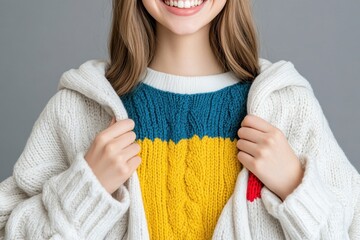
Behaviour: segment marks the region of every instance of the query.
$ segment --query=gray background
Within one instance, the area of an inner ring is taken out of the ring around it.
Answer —
[[[0,136],[0,182],[11,175],[13,166],[23,150],[34,123],[50,98],[55,92],[61,74],[71,68],[76,68],[88,59],[107,57],[107,41],[110,18],[111,1],[80,0],[44,1],[37,0],[27,1],[0,0]],[[359,148],[360,144],[360,133],[358,125],[360,121],[360,111],[357,105],[360,103],[358,68],[360,64],[360,51],[359,42],[360,2],[331,0],[313,1],[304,1],[253,0],[255,18],[261,41],[261,56],[271,61],[286,60],[293,62],[296,68],[311,84],[327,118],[331,128],[339,144],[355,167],[360,170]]]

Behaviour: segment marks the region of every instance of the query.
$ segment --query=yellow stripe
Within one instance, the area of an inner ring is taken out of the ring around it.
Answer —
[[[212,138],[206,136],[200,140],[196,134],[190,139],[182,139],[176,144],[171,140],[167,142],[157,138],[153,141],[147,138],[143,140],[137,140],[141,147],[140,155],[143,160],[137,170],[140,182],[146,215],[151,239],[210,239],[221,211],[234,190],[236,179],[242,167],[236,156],[238,152],[236,145],[237,139],[232,140],[218,137]]]

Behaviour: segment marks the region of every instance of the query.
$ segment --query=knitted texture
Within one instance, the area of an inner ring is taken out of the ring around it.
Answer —
[[[102,60],[89,60],[76,69],[71,69],[62,74],[58,87],[58,91],[48,102],[35,123],[23,151],[15,163],[12,175],[0,183],[0,239],[113,239],[148,240],[150,231],[145,210],[140,180],[137,171],[112,195],[108,194],[101,185],[83,157],[85,153],[97,134],[108,126],[112,116],[119,120],[129,117],[125,106],[105,77],[105,69],[107,62]],[[290,240],[316,239],[329,240],[360,239],[360,175],[347,158],[337,142],[319,103],[308,81],[298,73],[291,62],[282,60],[274,63],[260,58],[261,72],[252,83],[247,95],[246,112],[260,117],[282,130],[305,170],[303,179],[298,187],[282,201],[243,166],[238,174],[232,193],[222,209],[211,238],[216,240],[227,239],[285,239]],[[169,213],[171,218],[182,211]],[[191,226],[186,225],[188,232],[195,230]],[[202,89],[194,84],[195,89]],[[196,156],[204,156],[200,153]]]
[[[140,145],[142,162],[137,170],[143,195],[144,204],[149,226],[150,239],[210,239],[221,211],[233,191],[237,176],[241,169],[241,165],[237,158],[238,150],[236,146],[238,125],[246,115],[246,99],[250,84],[241,82],[207,93],[181,94],[177,92],[164,91],[147,84],[140,84],[135,91],[121,97],[130,118],[135,121],[135,132],[137,136],[137,141]],[[182,87],[186,87],[184,82]]]

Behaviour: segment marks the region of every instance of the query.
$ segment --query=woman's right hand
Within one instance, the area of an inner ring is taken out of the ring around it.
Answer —
[[[105,189],[111,194],[117,190],[131,175],[137,168],[141,162],[141,157],[137,155],[140,151],[140,145],[135,142],[136,136],[135,132],[133,131],[135,124],[132,119],[125,119],[115,122],[115,118],[113,117],[108,127],[104,130],[98,133],[84,157],[94,173]]]

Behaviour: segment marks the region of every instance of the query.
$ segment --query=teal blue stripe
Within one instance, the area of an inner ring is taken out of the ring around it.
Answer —
[[[130,118],[135,121],[135,126],[134,131],[138,138],[142,140],[146,138],[153,140],[159,138],[164,141],[172,140],[176,143],[182,139],[189,139],[195,134],[202,138],[203,136],[229,138],[233,141],[237,136],[237,131],[243,118],[246,116],[246,106],[247,96],[251,83],[249,82],[240,82],[212,92],[189,94],[184,94],[165,91],[155,88],[147,84],[140,82],[138,86],[131,92],[121,96],[122,100]]]

